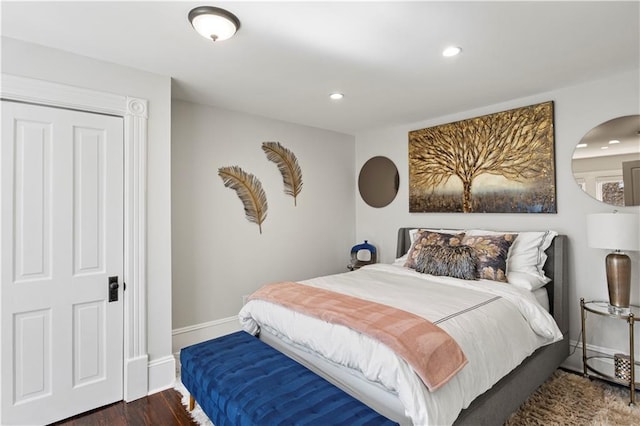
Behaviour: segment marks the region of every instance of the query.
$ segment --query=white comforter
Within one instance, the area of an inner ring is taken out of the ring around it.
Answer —
[[[374,264],[353,272],[316,278],[302,283],[397,307],[421,316],[436,324],[449,333],[461,347],[469,361],[466,367],[444,386],[430,393],[410,366],[383,344],[343,326],[329,324],[325,322],[261,300],[252,300],[245,305],[239,315],[242,327],[254,335],[261,326],[306,350],[314,352],[338,364],[360,371],[367,379],[382,385],[391,392],[395,392],[405,408],[405,414],[417,425],[436,425],[451,424],[462,410],[538,348],[561,339],[562,335],[551,315],[542,308],[531,293],[506,284],[486,280],[470,281],[421,274],[401,266]]]

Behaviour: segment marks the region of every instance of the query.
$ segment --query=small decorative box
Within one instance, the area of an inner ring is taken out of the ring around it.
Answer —
[[[626,382],[626,383],[630,383],[631,377],[631,367],[630,356],[619,353],[614,355],[614,365],[615,377]]]

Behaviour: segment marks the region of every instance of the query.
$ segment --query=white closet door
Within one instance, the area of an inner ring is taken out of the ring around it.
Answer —
[[[123,125],[122,118],[61,109],[2,101],[2,140],[0,154],[0,188],[1,192],[0,335],[2,343],[0,351],[0,424],[46,424],[123,399]],[[109,277],[119,277],[118,301],[109,302]]]

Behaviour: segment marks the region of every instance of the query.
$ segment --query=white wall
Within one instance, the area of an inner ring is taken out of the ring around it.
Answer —
[[[347,135],[175,100],[172,107],[172,149],[173,305],[174,351],[185,345],[230,331],[238,327],[236,316],[242,305],[242,295],[247,295],[266,283],[284,280],[300,280],[314,276],[346,271],[350,247],[354,245],[355,185],[353,177],[355,173],[354,137]],[[267,195],[268,213],[260,235],[258,226],[245,219],[243,206],[234,190],[225,187],[217,172],[220,167],[238,165],[259,179]],[[303,187],[295,207],[293,198],[285,194],[281,175],[274,163],[269,161],[261,148],[263,141],[278,141],[296,155],[303,174]]]
[[[148,348],[150,369],[148,384],[150,392],[173,385],[173,359],[171,353],[171,191],[170,133],[171,129],[171,82],[170,78],[37,45],[2,37],[2,72],[15,75],[55,82],[117,94],[143,98],[149,100],[148,145],[147,229],[148,233],[147,295]]]
[[[572,175],[571,160],[574,147],[586,133],[594,127],[615,117],[640,113],[640,88],[639,71],[635,70],[583,85],[561,89],[474,110],[395,127],[376,129],[356,135],[356,171],[360,169],[368,158],[378,155],[387,156],[396,163],[400,174],[400,190],[395,200],[388,207],[377,209],[367,206],[356,192],[356,236],[358,240],[367,239],[379,247],[382,261],[389,262],[395,257],[396,229],[403,226],[427,226],[449,228],[481,228],[515,230],[553,229],[569,237],[569,283],[571,338],[577,340],[580,329],[579,298],[608,300],[604,263],[605,250],[589,249],[586,244],[586,217],[588,213],[613,212],[613,208],[595,200],[579,189]],[[555,154],[556,158],[557,214],[506,214],[408,213],[408,132],[414,130],[550,100],[555,101]],[[594,322],[590,331],[588,343],[610,349],[628,350],[627,325],[604,318],[598,322]],[[632,303],[640,304],[640,273],[639,252],[630,253],[632,260]],[[618,210],[640,214],[638,207],[625,207]]]

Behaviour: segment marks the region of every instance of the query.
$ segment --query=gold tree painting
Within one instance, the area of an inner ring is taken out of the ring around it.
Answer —
[[[554,146],[553,101],[543,103],[409,132],[409,212],[556,213],[556,198]]]

